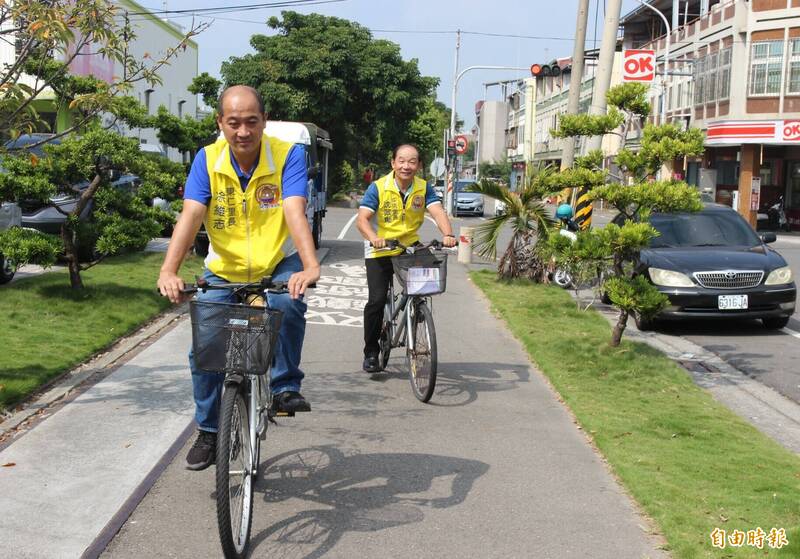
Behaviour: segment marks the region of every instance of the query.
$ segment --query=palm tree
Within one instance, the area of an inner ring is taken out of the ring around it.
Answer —
[[[488,220],[476,228],[474,244],[476,253],[482,257],[494,260],[496,256],[498,239],[503,228],[508,225],[512,232],[512,238],[500,259],[498,266],[498,277],[503,278],[525,277],[540,282],[546,280],[547,264],[538,256],[537,243],[546,239],[555,222],[545,206],[543,199],[558,189],[551,180],[554,174],[552,167],[536,168],[529,167],[528,177],[522,187],[512,192],[507,186],[494,181],[482,180],[473,187],[475,191],[501,202],[505,205],[505,212]]]

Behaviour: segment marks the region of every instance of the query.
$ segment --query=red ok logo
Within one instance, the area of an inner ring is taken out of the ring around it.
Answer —
[[[796,120],[785,120],[783,127],[783,139],[786,141],[800,141],[800,121]]]
[[[651,50],[626,50],[624,54],[623,71],[623,81],[653,81],[655,74],[654,66],[655,62],[655,52]]]

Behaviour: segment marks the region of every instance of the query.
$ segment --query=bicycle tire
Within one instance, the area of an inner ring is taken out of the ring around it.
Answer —
[[[388,364],[389,359],[392,347],[391,345],[390,332],[390,319],[388,307],[385,307],[383,320],[381,326],[379,341],[380,354],[379,359],[379,363],[381,370],[385,370]]]
[[[225,558],[243,559],[247,554],[252,523],[252,513],[254,476],[251,472],[251,455],[247,403],[244,397],[244,386],[240,384],[226,384],[223,391],[216,454],[216,484],[217,516],[220,541]]]
[[[432,314],[426,303],[422,301],[415,306],[411,322],[412,331],[408,333],[407,352],[407,359],[409,371],[409,377],[414,395],[423,403],[427,403],[432,397],[436,383],[438,362],[436,337]]]

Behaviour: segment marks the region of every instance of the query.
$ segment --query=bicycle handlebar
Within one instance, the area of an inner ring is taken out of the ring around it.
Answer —
[[[434,239],[427,243],[420,244],[409,247],[405,246],[396,239],[386,239],[386,245],[385,249],[375,249],[378,250],[389,250],[397,248],[401,248],[408,253],[410,248],[414,251],[421,249],[451,249],[456,247],[445,247],[440,240]],[[457,240],[455,246],[459,245]]]
[[[284,294],[289,293],[287,281],[276,281],[272,280],[271,276],[266,276],[259,281],[260,282],[212,284],[201,278],[196,278],[196,283],[186,285],[181,291],[181,293],[190,294],[200,291],[205,292],[209,290],[219,290],[248,291],[262,293],[266,291],[273,294]],[[309,288],[316,288],[316,282],[307,286]]]

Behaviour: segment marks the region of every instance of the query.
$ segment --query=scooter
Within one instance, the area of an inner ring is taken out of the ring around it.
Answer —
[[[789,232],[791,227],[786,216],[785,209],[784,197],[780,196],[773,204],[767,207],[760,209],[757,215],[757,228],[775,231],[784,231]]]
[[[577,240],[577,231],[579,231],[579,227],[575,221],[570,217],[560,217],[562,227],[559,230],[559,234],[568,238],[573,242]],[[570,273],[566,270],[558,266],[552,275],[553,282],[564,289],[569,289],[573,284],[573,279]]]

